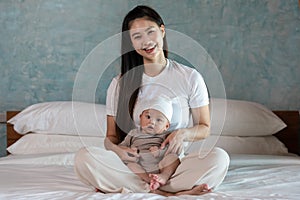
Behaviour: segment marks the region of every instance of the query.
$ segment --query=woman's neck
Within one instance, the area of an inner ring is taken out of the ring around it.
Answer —
[[[145,60],[144,58],[144,73],[149,76],[151,77],[155,77],[156,76],[162,72],[166,66],[167,62],[165,57],[158,59],[154,61],[153,60],[149,61],[151,60]]]

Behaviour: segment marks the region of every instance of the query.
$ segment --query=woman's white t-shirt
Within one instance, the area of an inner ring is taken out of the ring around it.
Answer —
[[[141,101],[145,99],[151,99],[157,96],[168,96],[172,101],[173,113],[169,130],[176,130],[174,129],[189,127],[191,116],[190,108],[195,108],[205,106],[209,104],[209,99],[206,85],[200,73],[194,69],[181,64],[175,61],[167,59],[167,64],[164,70],[159,75],[152,77],[143,74],[142,82],[137,101]],[[107,115],[116,116],[118,95],[118,81],[120,77],[119,75],[112,80],[107,92],[106,105]],[[134,109],[134,115],[133,117],[136,125],[139,125],[139,117],[140,113],[136,113]]]

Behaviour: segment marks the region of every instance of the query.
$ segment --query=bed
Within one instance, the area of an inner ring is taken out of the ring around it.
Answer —
[[[191,196],[165,197],[148,193],[106,194],[95,192],[94,188],[84,184],[78,180],[74,172],[73,163],[75,152],[83,146],[96,146],[103,147],[103,140],[106,128],[105,115],[105,106],[100,104],[61,101],[40,103],[32,105],[20,111],[7,111],[7,156],[0,158],[0,199],[134,199],[149,199],[153,200],[160,199],[300,199],[300,186],[299,111],[272,111],[260,104],[246,101],[213,99],[211,103],[212,107],[212,134],[207,140],[187,145],[186,153],[197,151],[202,148],[216,146],[223,148],[229,153],[231,159],[228,173],[223,183],[213,192],[200,196]]]

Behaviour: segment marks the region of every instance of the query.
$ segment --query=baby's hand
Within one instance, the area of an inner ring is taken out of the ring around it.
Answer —
[[[159,155],[159,147],[155,146],[153,146],[149,148],[149,150],[152,154],[154,157],[158,157]]]

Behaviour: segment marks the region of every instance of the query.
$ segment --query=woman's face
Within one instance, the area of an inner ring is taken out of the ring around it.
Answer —
[[[153,62],[161,56],[163,56],[163,38],[165,34],[165,29],[163,25],[160,27],[154,22],[149,20],[145,18],[137,18],[131,22],[131,25],[129,31],[130,36],[132,44],[137,53],[141,55],[145,59]]]

